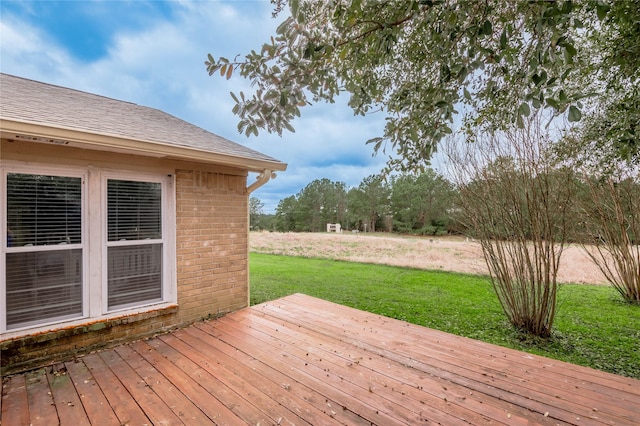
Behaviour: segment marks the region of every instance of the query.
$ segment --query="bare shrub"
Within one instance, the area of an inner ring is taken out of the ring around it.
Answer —
[[[617,177],[607,176],[598,180],[588,177],[584,179],[587,190],[587,196],[582,203],[582,210],[584,222],[585,241],[590,243],[596,248],[585,251],[602,272],[606,278],[625,300],[636,303],[640,303],[640,173],[636,172]]]
[[[548,153],[551,142],[549,135],[545,133],[537,117],[525,122],[525,128],[492,135],[479,135],[473,142],[455,141],[448,145],[449,171],[459,190],[459,205],[469,232],[480,241],[493,286],[505,313],[512,324],[523,331],[544,337],[550,336],[556,310],[557,276],[561,256],[566,239],[573,192],[571,172],[556,165]]]

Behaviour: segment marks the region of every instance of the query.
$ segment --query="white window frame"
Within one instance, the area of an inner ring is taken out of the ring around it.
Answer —
[[[176,253],[175,246],[176,213],[175,176],[173,170],[161,169],[151,172],[134,172],[127,170],[100,168],[94,166],[80,167],[76,166],[29,163],[13,161],[3,161],[0,166],[0,233],[5,239],[7,234],[6,199],[7,194],[6,179],[7,173],[16,173],[78,177],[82,178],[82,225],[83,273],[83,313],[81,317],[49,322],[7,330],[6,317],[6,296],[5,257],[7,252],[19,251],[27,251],[28,248],[7,248],[4,240],[0,246],[0,327],[0,340],[22,336],[112,318],[132,315],[177,305]],[[107,295],[107,179],[146,181],[161,183],[162,209],[162,239],[149,242],[161,241],[163,245],[162,271],[162,301],[109,311]]]
[[[10,167],[2,167],[0,175],[1,197],[0,227],[2,236],[6,239],[7,233],[7,175],[13,173],[35,175],[71,177],[81,179],[81,207],[82,211],[81,230],[81,244],[40,246],[6,247],[6,240],[0,244],[0,323],[0,332],[14,332],[35,327],[47,327],[57,323],[86,318],[88,314],[87,306],[88,294],[87,255],[89,247],[84,217],[86,213],[87,201],[87,170],[82,168],[70,167],[63,168],[46,166],[30,166],[17,164]],[[36,322],[7,330],[6,281],[6,254],[11,253],[18,253],[52,251],[74,249],[82,249],[82,314],[71,318],[60,318],[56,320]]]
[[[172,182],[172,176],[152,174],[106,171],[101,176],[102,202],[101,211],[105,213],[102,222],[102,281],[102,311],[106,313],[125,312],[132,308],[128,307],[109,310],[108,303],[108,248],[131,245],[139,245],[143,240],[121,242],[108,242],[108,222],[107,218],[108,202],[108,196],[107,192],[108,180],[120,180],[155,183],[161,183],[161,192],[162,238],[158,239],[146,240],[150,244],[162,243],[162,267],[163,271],[162,278],[162,302],[150,302],[150,306],[163,303],[168,299],[175,301],[175,295],[170,284],[171,277],[167,273],[166,263],[172,261],[168,256],[169,240],[172,226],[175,222],[174,213],[170,215],[166,213],[175,202],[168,203],[168,200],[173,198],[172,193],[169,189],[173,187]],[[172,255],[175,264],[175,250]]]

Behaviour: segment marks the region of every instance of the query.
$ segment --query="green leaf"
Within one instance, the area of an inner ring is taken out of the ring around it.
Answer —
[[[314,48],[312,44],[311,43],[307,45],[303,53],[303,57],[304,59],[308,59],[311,58],[311,57],[314,52]]]
[[[559,95],[559,100],[561,103],[565,103],[568,101],[568,97],[564,90],[560,90]]]
[[[569,108],[568,117],[568,121],[571,122],[577,122],[581,120],[582,115],[580,109],[573,105],[572,104]]]
[[[380,149],[384,140],[382,137],[376,137],[368,140],[367,140],[365,144],[373,144],[374,146],[373,148],[374,152],[378,152]]]
[[[506,33],[506,29],[502,31],[500,39],[500,47],[501,49],[505,49],[507,47],[507,43],[508,41]]]
[[[291,10],[291,15],[296,19],[298,18],[299,4],[299,0],[290,0],[289,2]]]
[[[469,100],[471,100],[471,95],[469,91],[465,88],[464,89],[464,97]]]
[[[528,104],[529,103],[524,102],[522,103],[521,103],[518,109],[518,113],[521,115],[526,116],[528,117],[530,114],[530,108]]]
[[[485,20],[482,27],[482,34],[485,35],[491,35],[493,31],[491,22],[489,20]]]
[[[602,20],[605,19],[610,9],[609,5],[601,1],[597,1],[599,2],[596,5],[596,11],[598,19]]]
[[[295,133],[295,130],[293,126],[287,121],[286,121],[283,123],[286,129],[293,133]]]
[[[283,21],[276,29],[276,33],[279,34],[284,34],[292,22],[292,21],[291,17],[289,17]]]
[[[571,43],[567,42],[564,47],[568,54],[572,56],[571,57],[575,56],[577,54],[577,50]]]
[[[536,86],[540,84],[544,80],[544,76],[538,75],[539,74],[535,74],[532,76],[532,80]]]

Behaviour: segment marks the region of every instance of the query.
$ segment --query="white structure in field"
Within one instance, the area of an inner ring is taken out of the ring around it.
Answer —
[[[333,224],[329,223],[327,225],[327,232],[332,232],[341,233],[341,227],[340,223],[337,223]]]

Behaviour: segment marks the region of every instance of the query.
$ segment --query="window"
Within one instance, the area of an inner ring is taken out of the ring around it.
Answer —
[[[0,332],[52,327],[56,324],[142,311],[158,304],[175,302],[176,294],[175,283],[174,210],[173,180],[167,173],[133,175],[116,171],[78,168],[32,167],[17,165],[3,165],[0,181],[2,192],[1,230],[7,235],[1,244],[0,269]]]
[[[107,257],[108,267],[108,308],[111,310],[147,302],[162,301],[162,238],[161,186],[158,182],[129,181],[108,179],[107,183],[108,199],[108,253]]]
[[[38,175],[17,173],[8,173],[6,179],[6,218],[7,226],[5,278],[6,284],[6,324],[8,329],[54,319],[74,318],[82,315],[82,293],[83,288],[82,267],[83,248],[81,219],[82,215],[82,178],[69,176]]]

